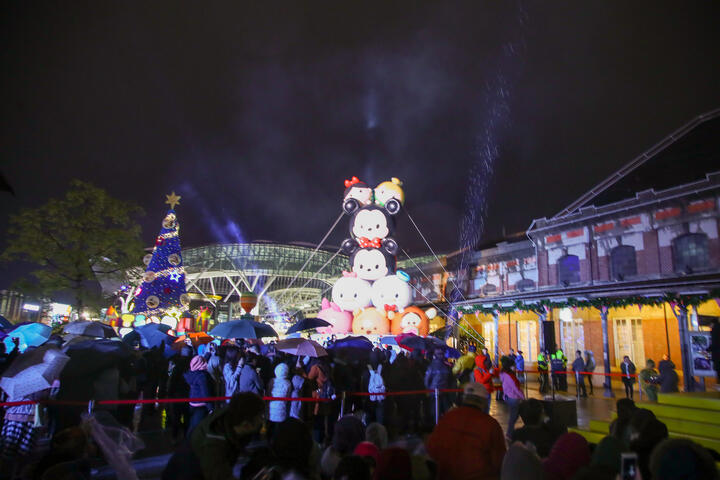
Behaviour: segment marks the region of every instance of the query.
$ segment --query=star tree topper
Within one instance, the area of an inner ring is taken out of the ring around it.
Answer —
[[[165,203],[170,205],[170,209],[174,210],[175,206],[179,204],[180,202],[181,196],[176,195],[174,191],[169,195],[165,195],[167,199]]]

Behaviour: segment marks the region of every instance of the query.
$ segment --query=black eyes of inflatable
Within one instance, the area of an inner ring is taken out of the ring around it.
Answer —
[[[361,263],[359,267],[361,270],[363,267],[363,266]]]
[[[375,269],[379,269],[379,265],[375,265]]]
[[[358,298],[356,297],[358,296],[356,292],[354,295],[354,298]]]
[[[395,295],[395,298],[399,298],[399,294],[397,292]]]
[[[341,292],[340,297],[341,298],[343,298],[343,294]]]
[[[379,229],[380,227],[380,226],[378,223],[376,226],[376,229]]]

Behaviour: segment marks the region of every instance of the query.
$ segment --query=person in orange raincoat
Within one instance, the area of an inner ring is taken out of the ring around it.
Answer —
[[[491,398],[491,394],[494,390],[492,377],[498,374],[492,370],[488,370],[486,367],[486,358],[483,354],[476,356],[475,361],[476,366],[473,370],[473,379],[475,383],[478,383],[483,385],[487,391],[487,401],[485,407],[485,413],[489,413]]]

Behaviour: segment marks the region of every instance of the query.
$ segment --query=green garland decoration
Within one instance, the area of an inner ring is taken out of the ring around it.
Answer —
[[[482,314],[526,312],[544,313],[554,308],[595,308],[600,310],[604,308],[622,308],[632,306],[659,306],[665,303],[676,304],[687,308],[691,306],[695,307],[707,301],[720,298],[720,289],[714,289],[707,294],[691,295],[681,295],[669,293],[659,297],[634,296],[624,297],[600,297],[589,300],[581,300],[570,297],[565,301],[542,300],[531,303],[525,303],[519,300],[510,306],[502,306],[496,303],[490,307],[483,307],[482,305],[456,306],[458,312],[467,314],[484,313]]]

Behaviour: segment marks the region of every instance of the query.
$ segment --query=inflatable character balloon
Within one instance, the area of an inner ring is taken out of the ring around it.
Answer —
[[[318,333],[327,334],[346,334],[351,332],[352,326],[353,316],[351,312],[343,310],[337,303],[328,301],[325,297],[322,300],[322,309],[317,315],[316,317],[331,323],[331,327],[322,327],[317,329]]]
[[[392,335],[399,335],[405,333],[412,333],[421,336],[426,336],[429,332],[429,319],[435,317],[437,312],[435,308],[430,308],[425,311],[415,306],[411,306],[404,309],[402,313],[396,314],[392,320],[391,331]]]
[[[390,329],[388,320],[385,312],[372,307],[363,310],[355,315],[352,326],[353,333],[359,335],[384,335],[388,333]]]

